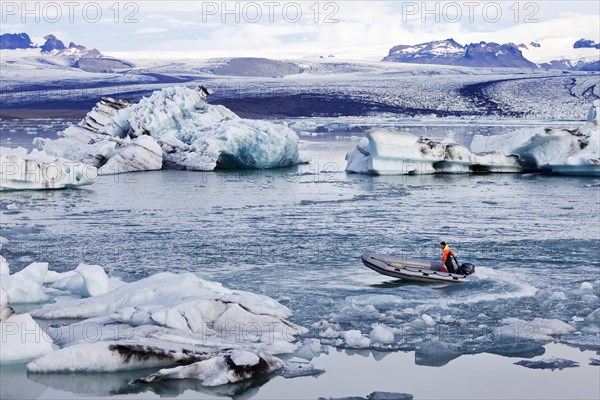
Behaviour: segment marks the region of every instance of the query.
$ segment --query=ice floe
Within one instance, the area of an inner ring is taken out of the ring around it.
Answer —
[[[48,269],[48,264],[35,262],[29,265],[17,273],[10,275],[2,275],[0,283],[3,289],[7,292],[12,304],[23,303],[38,303],[48,300],[48,295],[44,292],[43,287]]]
[[[45,152],[34,150],[30,152],[21,147],[16,149],[0,147],[0,190],[54,189],[61,189],[92,184],[97,180],[98,170],[93,166],[63,158],[49,155]]]
[[[216,282],[206,281],[192,274],[159,273],[138,281],[126,283],[107,275],[101,266],[81,264],[74,270],[61,273],[49,271],[47,263],[33,263],[14,275],[3,274],[0,289],[0,316],[3,337],[10,343],[2,351],[1,363],[26,363],[30,373],[93,372],[97,373],[134,370],[144,368],[165,368],[148,376],[138,376],[138,383],[174,379],[193,378],[205,386],[216,386],[278,371],[291,377],[317,374],[322,372],[308,362],[291,363],[285,368],[278,354],[293,354],[298,348],[297,337],[308,330],[287,320],[292,311],[265,295],[228,289]],[[10,304],[15,302],[51,301],[25,315],[16,313]],[[322,351],[319,340],[306,340],[302,352],[314,356]],[[49,321],[41,328],[32,317]]]
[[[52,341],[32,318],[30,314],[20,314],[16,313],[10,304],[11,299],[10,295],[4,288],[0,286],[0,333],[2,337],[2,351],[0,351],[0,364],[23,363],[44,355],[53,351],[54,346]],[[3,275],[3,281],[7,277]]]
[[[410,133],[385,130],[373,130],[354,149],[346,154],[347,172],[384,175],[393,174],[419,174],[485,172],[543,172],[556,174],[600,176],[600,129],[598,121],[598,112],[600,101],[596,100],[590,110],[587,122],[578,129],[524,129],[502,135],[489,136],[477,135],[471,141],[470,148],[447,139],[441,141],[418,137]]]
[[[264,121],[243,119],[223,106],[207,104],[206,99],[209,91],[203,87],[193,89],[181,86],[162,89],[134,104],[126,101],[104,98],[87,115],[81,122],[64,130],[56,140],[38,138],[33,141],[37,148],[51,154],[95,166],[101,174],[112,174],[124,172],[154,170],[165,168],[196,170],[213,170],[217,168],[249,168],[262,169],[289,166],[299,163],[298,144],[299,140],[295,132],[286,126]]]
[[[257,374],[267,374],[279,369],[283,366],[283,362],[278,358],[268,354],[262,353],[256,353],[243,350],[233,350],[208,359],[187,365],[162,370],[136,381],[139,383],[152,383],[160,380],[173,379],[196,379],[201,381],[204,386],[217,386],[236,382],[250,378]]]
[[[548,358],[550,359],[532,360],[523,360],[514,363],[517,365],[523,366],[532,369],[549,369],[553,370],[557,369],[561,370],[567,368],[579,367],[579,363],[574,361],[560,358]]]

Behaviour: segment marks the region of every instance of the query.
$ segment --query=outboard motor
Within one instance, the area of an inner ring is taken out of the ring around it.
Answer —
[[[469,263],[462,263],[457,270],[456,274],[470,275],[474,273],[475,271],[475,267],[473,264]]]

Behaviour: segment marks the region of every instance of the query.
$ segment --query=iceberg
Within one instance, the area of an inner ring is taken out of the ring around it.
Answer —
[[[12,304],[25,303],[40,303],[48,300],[48,297],[44,291],[43,288],[48,270],[48,264],[35,262],[30,264],[22,270],[12,275],[1,274],[0,286],[7,293]]]
[[[133,104],[127,101],[104,98],[91,110],[81,122],[64,130],[56,140],[37,138],[33,141],[36,148],[50,154],[88,164],[98,168],[101,175],[125,172],[155,170],[166,168],[209,171],[220,168],[242,168],[263,169],[289,166],[300,163],[298,148],[299,140],[293,129],[266,121],[243,119],[225,107],[207,103],[208,90],[201,86],[197,90],[185,87],[170,87],[157,91]]]
[[[0,287],[0,333],[2,337],[2,351],[0,351],[0,364],[9,364],[26,362],[54,351],[54,347],[52,341],[32,318],[29,314],[17,314],[11,306],[9,293],[2,287]]]
[[[296,338],[308,330],[287,320],[291,313],[288,308],[266,296],[248,292],[227,289],[219,283],[204,280],[192,274],[159,273],[138,281],[126,283],[107,277],[102,267],[82,264],[74,270],[63,273],[41,273],[28,279],[13,280],[9,286],[16,294],[34,282],[37,288],[43,281],[52,286],[49,294],[61,296],[60,301],[46,304],[30,313],[34,318],[61,321],[72,318],[73,324],[51,324],[44,330],[57,349],[37,357],[26,366],[31,373],[78,372],[110,372],[150,368],[173,367],[184,364],[185,368],[163,370],[144,378],[139,382],[188,377],[200,380],[202,385],[213,385],[246,379],[256,374],[268,373],[282,367],[283,363],[275,354],[292,354],[297,349]],[[2,314],[11,318],[12,309],[6,307],[10,293],[5,287],[2,291]],[[71,297],[65,297],[61,291],[70,291]]]
[[[532,369],[549,369],[553,370],[557,369],[561,370],[565,368],[570,368],[579,367],[579,363],[571,360],[559,358],[548,358],[550,359],[532,360],[522,360],[514,363],[514,364],[526,367]]]
[[[97,178],[97,169],[93,166],[59,157],[50,155],[43,151],[36,150],[29,152],[23,148],[10,148],[0,147],[0,190],[55,189],[61,189],[79,186],[89,185],[95,182]]]
[[[374,174],[378,175],[489,172],[509,173],[530,172],[540,172],[564,175],[600,176],[600,133],[599,118],[600,100],[596,100],[590,109],[586,123],[578,129],[524,129],[502,135],[492,136],[477,135],[472,140],[469,148],[447,139],[439,141],[425,138],[420,138],[410,133],[384,130],[376,130],[369,132],[357,146],[346,155],[346,171],[354,173]]]
[[[212,358],[188,365],[167,369],[163,369],[158,372],[135,381],[139,383],[150,383],[166,379],[197,379],[201,381],[204,386],[217,386],[236,382],[250,378],[257,374],[267,374],[279,369],[283,366],[283,362],[278,358],[268,354],[251,352],[243,350],[235,350],[222,354]]]

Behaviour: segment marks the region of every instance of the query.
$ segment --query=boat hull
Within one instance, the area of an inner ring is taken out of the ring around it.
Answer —
[[[417,260],[404,259],[385,255],[364,253],[361,258],[364,265],[373,270],[383,275],[407,281],[437,283],[463,283],[474,279],[474,277],[468,275],[448,273],[439,271],[442,269],[441,263],[428,263]]]

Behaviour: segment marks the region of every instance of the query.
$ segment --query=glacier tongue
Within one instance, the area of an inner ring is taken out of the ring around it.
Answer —
[[[168,87],[143,98],[136,104],[106,98],[101,100],[80,123],[66,129],[57,140],[37,139],[33,142],[37,148],[58,156],[88,163],[98,168],[100,174],[153,170],[165,168],[196,170],[213,170],[217,168],[251,168],[262,169],[289,166],[299,163],[298,144],[299,140],[294,131],[287,127],[264,121],[242,119],[227,108],[217,105],[211,105],[206,102],[207,90],[202,86],[196,90],[184,87]]]

